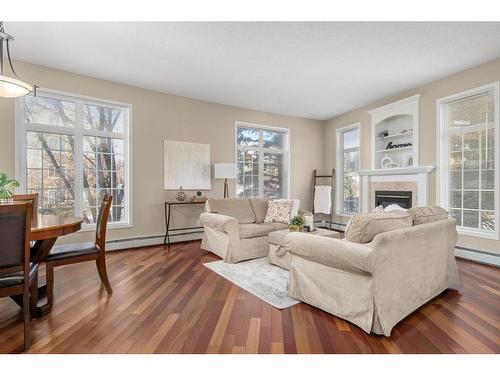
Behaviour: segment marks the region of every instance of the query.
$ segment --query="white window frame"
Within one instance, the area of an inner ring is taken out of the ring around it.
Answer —
[[[343,211],[344,204],[343,199],[343,184],[344,166],[343,154],[347,151],[354,151],[356,148],[358,152],[359,163],[361,163],[361,149],[360,145],[361,137],[361,123],[358,122],[353,124],[336,129],[335,158],[336,162],[335,163],[336,167],[335,172],[335,214],[339,216],[346,216],[350,217],[360,212],[361,208],[361,181],[359,178],[359,199],[358,212],[355,213]],[[358,135],[357,139],[358,147],[345,150],[343,144],[343,134],[350,131],[354,130],[358,129]]]
[[[82,107],[78,104],[87,104],[124,110],[123,133],[113,133],[99,130],[85,129],[81,127],[68,127],[40,124],[26,124],[24,120],[24,97],[15,99],[15,172],[16,178],[20,183],[20,190],[26,193],[26,174],[27,152],[26,140],[28,131],[35,131],[49,133],[71,135],[75,137],[75,153],[74,157],[75,175],[74,192],[76,196],[83,197],[83,183],[82,179],[83,173],[83,136],[111,137],[124,140],[124,154],[125,190],[124,195],[126,219],[120,222],[108,222],[108,229],[133,228],[132,175],[131,161],[132,157],[132,104],[108,100],[61,91],[43,88],[37,88],[37,93],[41,96],[61,100],[68,100],[76,103],[76,123],[81,122],[82,112],[77,109]],[[75,215],[79,216],[83,211],[83,200],[78,198],[75,202]],[[83,223],[81,231],[91,231],[96,229],[96,223]]]
[[[282,198],[289,199],[290,195],[290,128],[285,128],[265,125],[241,121],[236,121],[234,129],[234,161],[237,167],[238,159],[238,150],[246,150],[259,151],[262,155],[264,152],[271,153],[283,154],[283,160],[284,172],[283,181],[285,181],[284,196]],[[280,132],[284,134],[283,149],[281,150],[272,149],[263,147],[262,133],[260,132],[259,147],[249,146],[238,146],[238,142],[237,138],[238,132],[238,127],[253,128],[260,130],[268,130]],[[264,179],[259,177],[259,196],[263,196],[264,190]],[[264,170],[264,161],[262,157],[259,157],[259,173]],[[237,181],[235,181],[234,188],[234,197],[237,193]]]
[[[493,90],[494,94],[495,111],[494,112],[495,119],[494,123],[495,131],[495,170],[494,174],[495,188],[494,194],[495,200],[495,231],[488,231],[457,226],[457,231],[459,234],[496,240],[500,240],[500,205],[499,186],[498,182],[500,178],[500,129],[499,125],[500,109],[500,100],[499,96],[500,88],[500,81],[492,83],[455,94],[437,99],[436,104],[436,143],[436,147],[437,153],[436,157],[437,165],[436,170],[437,175],[436,182],[437,200],[439,205],[449,210],[449,151],[449,130],[444,121],[444,113],[443,109],[444,105],[454,101]]]

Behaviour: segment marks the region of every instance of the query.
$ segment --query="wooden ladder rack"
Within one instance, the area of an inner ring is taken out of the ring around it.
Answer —
[[[312,195],[313,193],[312,199],[313,197],[312,205],[313,209],[312,210],[313,216],[314,214],[314,206],[315,190],[315,186],[317,186],[317,179],[320,178],[330,178],[331,180],[331,206],[329,218],[329,227],[330,231],[332,229],[332,225],[334,213],[334,200],[335,196],[334,192],[335,184],[335,169],[332,169],[332,171],[331,175],[321,175],[317,174],[316,168],[313,172],[313,180]]]

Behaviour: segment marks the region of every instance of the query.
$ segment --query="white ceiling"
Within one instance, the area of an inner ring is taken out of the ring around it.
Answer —
[[[238,23],[201,22],[119,23],[114,22],[58,23],[5,22],[5,30],[16,38],[12,50],[13,58],[67,71],[173,94],[258,110],[316,119],[327,119],[376,100],[500,57],[500,23],[353,23],[347,22],[313,23]]]

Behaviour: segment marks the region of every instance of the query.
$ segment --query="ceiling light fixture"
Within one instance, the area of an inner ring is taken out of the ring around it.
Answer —
[[[26,95],[33,91],[36,97],[36,85],[32,86],[20,80],[14,69],[11,59],[9,47],[9,42],[14,41],[14,38],[10,35],[4,32],[3,22],[0,21],[0,97],[18,97]],[[14,77],[7,76],[4,72],[4,44],[6,47],[6,54],[8,63]]]

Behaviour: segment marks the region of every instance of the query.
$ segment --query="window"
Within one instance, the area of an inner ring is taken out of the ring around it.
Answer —
[[[336,201],[337,213],[351,215],[359,212],[360,201],[359,188],[359,177],[358,173],[359,167],[359,152],[360,124],[353,125],[337,129],[336,134]]]
[[[236,197],[257,197],[280,198],[288,198],[288,161],[289,157],[288,142],[289,133],[287,129],[275,128],[260,126],[252,124],[237,122],[236,127],[236,156],[237,164]]]
[[[95,224],[101,199],[107,193],[113,195],[113,203],[109,219],[111,227],[130,224],[129,169],[128,151],[129,147],[129,105],[112,103],[75,96],[63,95],[48,91],[38,90],[37,97],[27,96],[18,99],[17,137],[19,148],[20,162],[18,166],[18,176],[23,190],[29,193],[39,193],[39,212],[43,214],[53,214],[67,216],[81,216],[88,225]]]
[[[457,221],[458,230],[462,233],[495,239],[499,239],[499,192],[498,188],[499,174],[498,160],[499,156],[499,85],[496,83],[438,100],[438,150],[440,150],[439,195],[440,204],[448,209]]]

